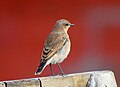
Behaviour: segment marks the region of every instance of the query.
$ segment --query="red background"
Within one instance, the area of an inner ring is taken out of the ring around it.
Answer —
[[[0,3],[0,52],[0,81],[5,80],[18,79],[36,77],[34,74],[39,64],[40,57],[42,50],[44,42],[47,36],[51,31],[56,21],[57,20],[63,18],[67,19],[76,25],[70,29],[69,32],[72,44],[71,52],[68,57],[61,65],[63,68],[65,73],[71,73],[87,71],[98,70],[112,70],[115,74],[118,82],[120,79],[120,67],[119,69],[120,63],[120,0],[63,0],[65,1],[59,0],[22,0],[1,0]],[[49,67],[46,67],[44,71],[40,76],[45,76],[50,75]],[[54,66],[54,73],[59,73],[58,67]]]

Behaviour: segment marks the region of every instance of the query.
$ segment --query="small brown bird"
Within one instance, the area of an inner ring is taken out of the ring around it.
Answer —
[[[71,45],[68,33],[67,32],[69,28],[70,27],[74,25],[75,24],[71,24],[68,20],[62,19],[59,20],[58,19],[52,31],[48,36],[46,41],[44,45],[43,52],[42,52],[40,64],[35,74],[36,75],[37,75],[41,74],[44,69],[47,65],[50,65],[51,74],[54,75],[52,69],[52,64],[57,64],[63,76],[64,73],[62,69],[59,64],[62,62],[63,62],[63,60],[67,58],[68,54],[69,54]]]

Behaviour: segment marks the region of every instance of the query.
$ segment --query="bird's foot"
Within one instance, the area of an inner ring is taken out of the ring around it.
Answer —
[[[63,73],[62,72],[62,77],[64,77],[68,74]]]

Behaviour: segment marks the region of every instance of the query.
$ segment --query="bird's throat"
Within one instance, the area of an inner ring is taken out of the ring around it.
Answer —
[[[62,29],[66,34],[68,30],[68,28],[62,28]]]

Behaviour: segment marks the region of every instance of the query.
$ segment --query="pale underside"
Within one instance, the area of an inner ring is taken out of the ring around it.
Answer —
[[[60,63],[66,58],[67,58],[68,55],[70,51],[70,41],[69,39],[60,51],[59,51],[51,58],[50,63],[53,64]]]

